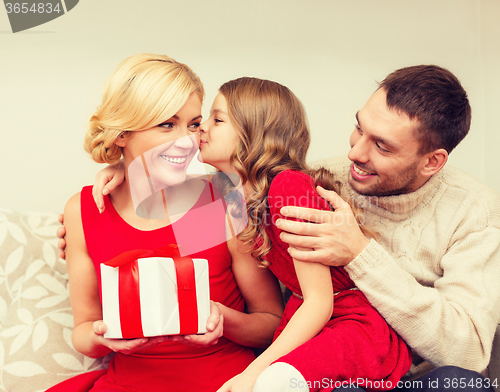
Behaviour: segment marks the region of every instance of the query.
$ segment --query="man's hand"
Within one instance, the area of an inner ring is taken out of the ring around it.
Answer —
[[[279,235],[281,239],[290,245],[288,252],[296,260],[308,262],[317,262],[331,266],[344,266],[351,262],[355,257],[361,253],[370,241],[362,232],[350,207],[338,194],[318,186],[317,191],[320,196],[330,203],[335,211],[324,211],[299,207],[283,207],[280,212],[284,216],[304,220],[309,222],[298,222],[290,220],[278,219],[276,226],[284,231]],[[299,249],[300,248],[309,248],[309,250]]]
[[[65,215],[61,214],[57,217],[62,226],[58,228],[56,233],[58,238],[59,238],[58,245],[58,246],[60,250],[59,252],[60,258],[65,259],[65,252],[66,242],[65,240],[66,230],[64,226],[64,216]]]

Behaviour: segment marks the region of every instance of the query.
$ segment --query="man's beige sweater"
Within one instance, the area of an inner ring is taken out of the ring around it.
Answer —
[[[500,194],[458,169],[447,166],[415,192],[396,196],[368,197],[357,194],[348,184],[348,174],[350,163],[347,158],[334,158],[314,163],[331,169],[343,183],[345,192],[363,208],[367,225],[379,234],[346,268],[351,278],[388,322],[405,340],[414,351],[414,366],[424,359],[435,366],[452,365],[482,372],[489,363],[493,337],[500,318]],[[423,363],[412,369],[412,373],[421,373],[427,365]]]

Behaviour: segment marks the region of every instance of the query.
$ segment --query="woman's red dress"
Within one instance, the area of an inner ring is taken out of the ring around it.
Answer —
[[[166,342],[154,347],[128,355],[116,353],[109,365],[108,371],[97,371],[74,377],[50,389],[49,392],[66,391],[144,391],[150,392],[181,391],[215,391],[232,377],[243,371],[254,358],[252,351],[222,337],[216,345],[204,348],[197,348],[178,343]],[[151,231],[141,231],[129,225],[122,219],[114,208],[108,197],[105,197],[105,211],[100,215],[93,200],[90,187],[83,187],[81,194],[82,221],[88,252],[94,264],[100,288],[100,264],[124,252],[136,249],[156,249],[176,242],[173,229],[169,226]],[[210,296],[213,301],[222,303],[229,307],[240,311],[244,311],[244,302],[234,278],[231,267],[231,257],[225,242],[207,249],[190,255],[190,257],[207,259],[209,264]],[[212,231],[225,232],[225,214],[217,214],[200,219],[195,209],[212,201],[211,187],[207,185],[195,206],[180,219],[184,227],[192,227],[192,241]]]

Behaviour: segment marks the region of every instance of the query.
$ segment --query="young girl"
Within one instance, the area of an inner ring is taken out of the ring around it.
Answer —
[[[330,206],[316,194],[315,185],[320,184],[329,189],[340,191],[332,175],[324,169],[312,170],[305,163],[310,137],[305,112],[300,102],[288,88],[274,82],[252,78],[243,78],[224,83],[214,101],[209,119],[201,125],[201,154],[205,162],[225,171],[232,170],[240,175],[245,189],[249,223],[239,238],[248,243],[257,243],[252,253],[273,271],[277,278],[294,293],[288,302],[280,326],[276,332],[273,344],[242,373],[225,384],[221,391],[250,391],[261,372],[271,365],[286,370],[274,372],[276,385],[272,386],[267,381],[257,382],[255,391],[295,390],[285,364],[289,364],[302,375],[310,390],[332,390],[344,383],[355,383],[368,389],[392,389],[411,366],[410,351],[403,340],[394,332],[353,283],[343,268],[331,268],[318,263],[306,263],[293,260],[287,252],[288,245],[280,240],[280,230],[275,224],[278,218],[283,218],[279,209],[289,205],[329,210]],[[223,155],[218,151],[225,151],[221,137],[229,141],[233,153]]]
[[[340,386],[354,384],[369,390],[387,390],[395,388],[399,380],[411,367],[411,354],[408,347],[355,286],[343,268],[328,267],[318,263],[304,263],[292,259],[287,251],[288,245],[280,240],[280,230],[276,225],[277,219],[282,218],[280,208],[288,205],[330,210],[330,206],[315,191],[316,183],[339,192],[338,186],[330,173],[324,169],[312,170],[305,164],[306,154],[310,141],[310,133],[302,104],[288,88],[274,82],[252,78],[241,78],[224,84],[214,101],[209,119],[201,125],[201,137],[200,148],[203,161],[225,172],[238,173],[244,185],[249,225],[238,237],[249,244],[256,244],[251,253],[271,269],[276,276],[293,294],[288,302],[272,345],[240,374],[227,382],[219,391],[330,391]],[[231,180],[218,185],[232,190]]]
[[[106,210],[101,214],[93,202],[91,188],[87,187],[69,200],[65,209],[66,238],[67,244],[66,254],[71,301],[74,317],[73,345],[78,351],[90,357],[97,357],[116,352],[107,370],[74,378],[54,387],[52,391],[83,390],[102,391],[214,391],[230,378],[244,370],[254,358],[253,352],[241,345],[261,347],[269,343],[281,315],[281,296],[274,277],[257,266],[234,238],[188,256],[209,260],[210,293],[215,314],[221,313],[224,319],[216,319],[214,323],[224,327],[224,336],[212,336],[205,340],[197,336],[124,339],[108,339],[103,336],[107,327],[102,321],[100,264],[128,251],[139,249],[154,250],[171,244],[188,245],[176,242],[175,227],[186,222],[195,230],[225,232],[227,225],[225,214],[200,222],[196,209],[212,197],[213,187],[206,181],[186,181],[186,166],[197,152],[203,87],[199,79],[188,67],[165,56],[144,54],[130,57],[118,66],[104,86],[102,104],[88,122],[84,146],[97,162],[113,163],[122,157],[125,170],[141,156],[148,163],[149,173],[156,187],[162,189],[160,196],[168,208],[163,219],[145,219],[137,215],[131,194],[130,176],[104,200]],[[168,212],[171,206],[184,213],[171,216]],[[195,243],[202,239],[193,234],[190,240]],[[249,314],[243,313],[245,301]],[[210,331],[216,326],[207,325]]]

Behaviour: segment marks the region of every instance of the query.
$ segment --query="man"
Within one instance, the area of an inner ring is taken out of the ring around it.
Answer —
[[[439,367],[418,382],[399,383],[409,389],[437,388],[478,391],[478,386],[489,387],[489,381],[477,373],[485,370],[489,362],[494,334],[500,317],[500,195],[463,172],[445,165],[449,154],[466,135],[470,126],[471,112],[466,93],[455,76],[445,69],[435,66],[415,66],[397,70],[387,77],[356,116],[357,124],[350,138],[351,149],[347,159],[332,159],[317,163],[331,169],[343,184],[345,196],[353,199],[364,211],[365,223],[378,235],[370,240],[362,234],[348,205],[334,192],[318,189],[318,193],[332,204],[334,212],[323,212],[295,207],[283,207],[282,214],[288,217],[308,220],[312,223],[280,219],[281,239],[290,244],[289,253],[297,260],[323,263],[332,266],[344,266],[350,277],[387,321],[406,341],[414,353],[414,364],[410,372],[413,379],[435,367]],[[299,375],[294,382],[298,385]]]

